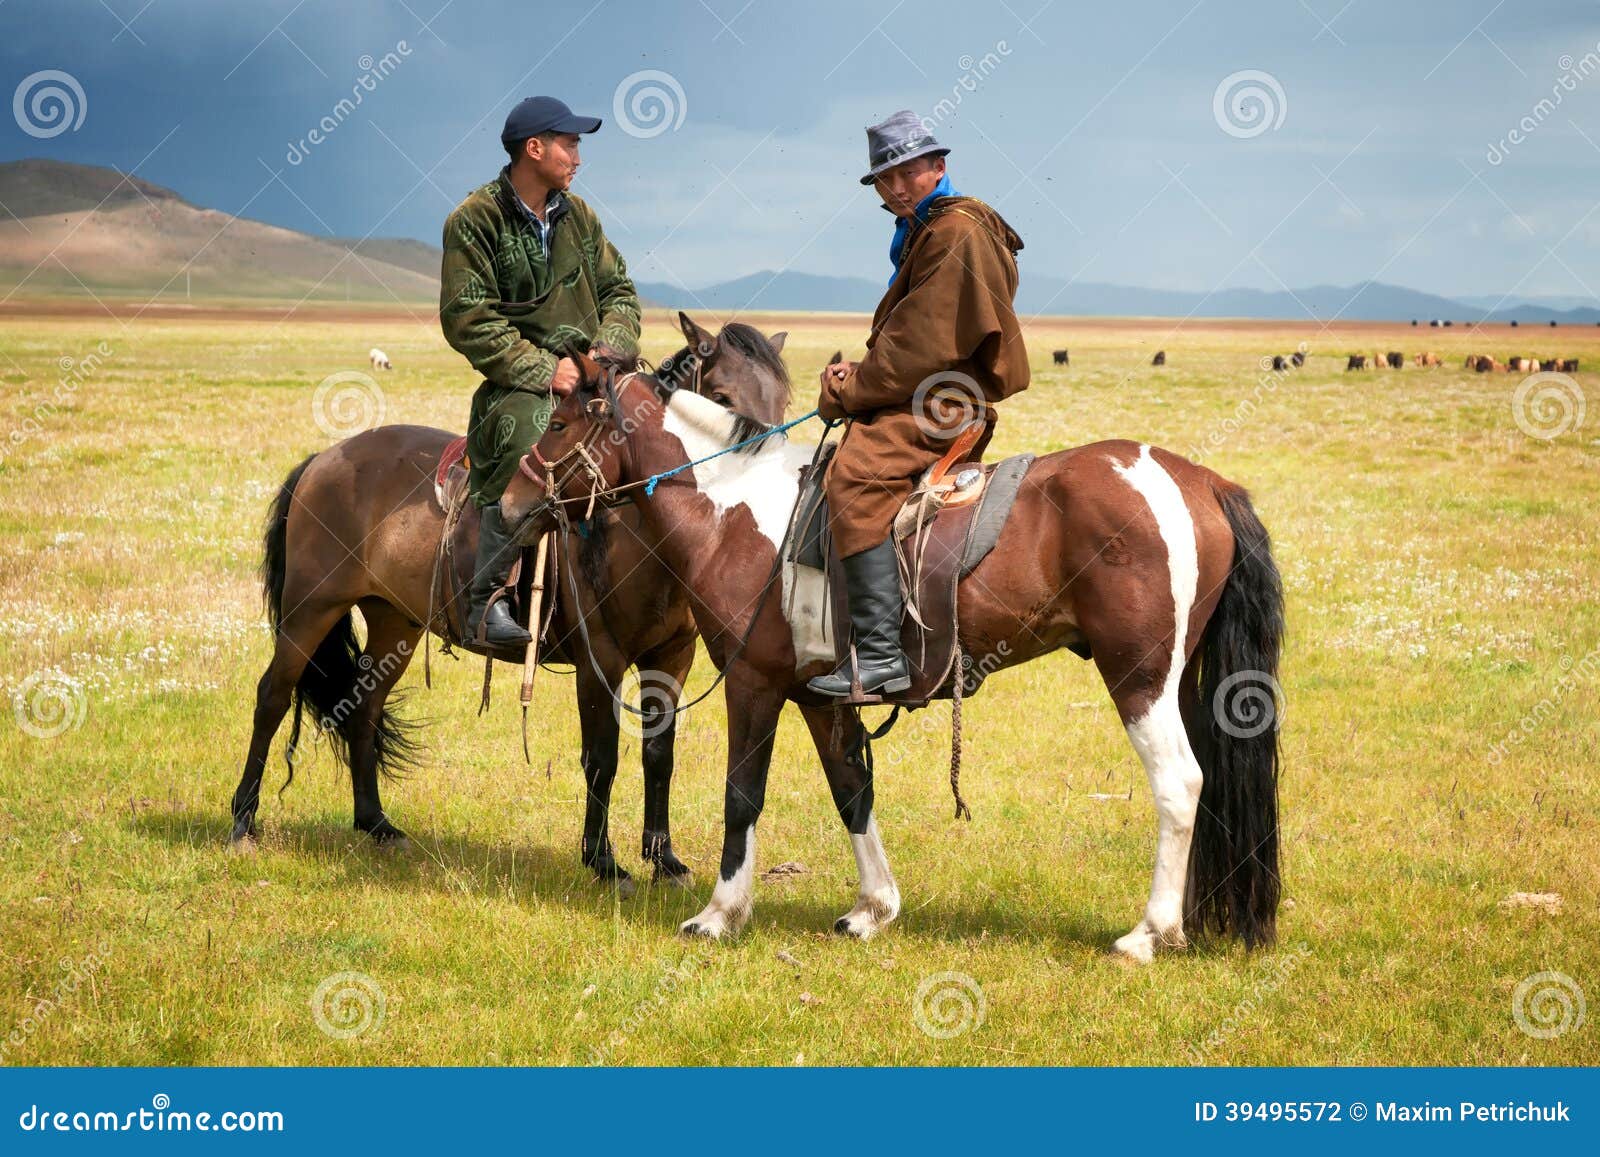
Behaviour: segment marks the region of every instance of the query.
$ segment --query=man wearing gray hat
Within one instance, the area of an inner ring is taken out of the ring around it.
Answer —
[[[469,494],[480,510],[480,531],[466,630],[494,645],[526,645],[530,636],[515,622],[504,600],[488,603],[494,591],[505,584],[518,552],[500,518],[499,499],[518,462],[543,433],[553,407],[553,396],[570,392],[579,379],[574,353],[625,363],[637,357],[641,306],[622,257],[606,238],[594,210],[567,191],[579,166],[579,135],[597,131],[601,119],[576,115],[557,98],[542,96],[524,100],[509,113],[501,138],[510,160],[496,179],[472,192],[444,223],[440,318],[445,338],[485,378],[473,396],[468,425]]]
[[[1017,255],[1023,242],[992,207],[953,190],[944,158],[949,152],[913,112],[904,110],[867,129],[870,171],[862,177],[896,218],[888,288],[876,310],[863,361],[830,366],[823,370],[818,408],[825,418],[851,420],[825,478],[832,536],[842,559],[855,642],[856,669],[863,692],[893,694],[910,687],[909,666],[899,643],[903,604],[891,524],[921,474],[943,457],[960,434],[979,424],[969,460],[978,461],[994,432],[994,403],[1027,387],[1030,370],[1013,304],[1018,282]],[[851,662],[847,659],[835,672],[809,680],[811,690],[834,698],[851,695]]]

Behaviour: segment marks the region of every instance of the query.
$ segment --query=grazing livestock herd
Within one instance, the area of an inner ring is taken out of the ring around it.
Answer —
[[[1529,373],[1541,371],[1548,372],[1575,373],[1579,371],[1579,362],[1576,358],[1554,359],[1539,359],[1521,356],[1510,356],[1503,362],[1487,355],[1467,354],[1462,368],[1481,373],[1502,371],[1506,372]]]
[[[1580,369],[1577,358],[1551,358],[1541,359],[1518,355],[1509,357],[1503,362],[1490,356],[1468,354],[1463,368],[1477,372],[1497,371],[1527,373],[1542,371],[1549,372],[1576,373]],[[1346,372],[1366,370],[1370,367],[1397,370],[1404,369],[1406,356],[1398,350],[1371,354],[1347,354]],[[1302,348],[1287,356],[1278,354],[1264,356],[1261,360],[1262,367],[1269,366],[1274,373],[1304,366],[1307,354]],[[1439,355],[1431,351],[1415,353],[1413,360],[1418,367],[1440,367],[1443,363]],[[1069,351],[1065,349],[1052,350],[1053,364],[1061,366],[1070,364]],[[1151,366],[1164,366],[1168,363],[1166,350],[1157,350],[1152,359]]]

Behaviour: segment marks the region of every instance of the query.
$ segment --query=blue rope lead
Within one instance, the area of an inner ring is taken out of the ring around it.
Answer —
[[[819,411],[814,409],[800,417],[762,432],[700,459],[688,462],[667,471],[654,474],[645,482],[644,491],[646,496],[652,495],[658,483],[663,480],[695,466],[761,441],[769,437],[782,433],[819,415]]]

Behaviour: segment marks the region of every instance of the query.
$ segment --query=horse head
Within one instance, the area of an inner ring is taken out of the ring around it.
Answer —
[[[786,339],[786,331],[767,336],[754,327],[740,322],[731,322],[715,335],[697,324],[685,313],[679,312],[679,326],[689,344],[661,363],[657,374],[680,388],[687,388],[725,407],[769,425],[781,423],[790,397],[790,378],[780,355]]]

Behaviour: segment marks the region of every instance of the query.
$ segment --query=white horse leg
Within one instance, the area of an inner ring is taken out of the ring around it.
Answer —
[[[836,922],[835,931],[865,940],[870,938],[896,918],[900,909],[900,894],[886,857],[875,818],[869,814],[867,829],[864,834],[850,834],[858,868],[859,890],[856,906]]]
[[[744,834],[743,857],[734,873],[727,879],[719,878],[709,903],[698,915],[680,925],[680,934],[718,939],[738,933],[747,921],[753,909],[753,883],[756,847],[755,825],[751,824]]]
[[[1202,773],[1189,742],[1174,687],[1158,699],[1147,714],[1126,725],[1127,734],[1145,767],[1158,818],[1158,842],[1151,891],[1143,919],[1135,928],[1115,942],[1115,950],[1140,963],[1150,963],[1156,948],[1183,948],[1187,943],[1183,930],[1183,905],[1190,848],[1202,785]]]

